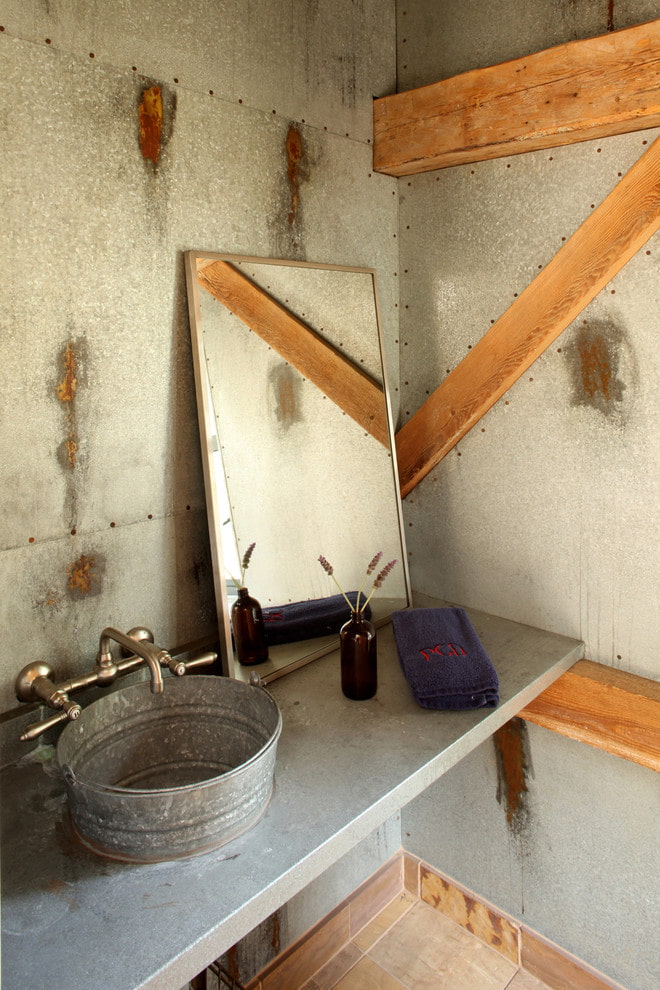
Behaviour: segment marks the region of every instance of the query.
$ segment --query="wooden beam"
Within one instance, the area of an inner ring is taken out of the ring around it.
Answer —
[[[397,433],[396,441],[402,496],[407,495],[415,486],[477,422],[613,277],[660,226],[660,142],[658,138],[531,283],[412,417]]]
[[[599,37],[572,42],[499,65],[474,70],[434,84],[377,99],[374,103],[374,170],[391,175],[399,176],[563,145],[653,127],[660,124],[660,19]]]
[[[200,284],[305,377],[313,383],[366,431],[389,449],[389,438],[383,389],[368,375],[298,319],[230,263],[223,261],[216,261],[199,268],[197,277]]]
[[[660,772],[660,683],[587,660],[581,660],[520,712],[519,717],[569,737],[589,744]]]

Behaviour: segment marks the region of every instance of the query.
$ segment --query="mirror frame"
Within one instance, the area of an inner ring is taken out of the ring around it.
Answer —
[[[403,522],[403,513],[397,465],[395,438],[382,331],[377,276],[375,269],[321,263],[214,252],[186,251],[184,255],[190,328],[197,407],[216,606],[219,626],[218,631],[223,675],[248,681],[251,670],[258,672],[265,684],[331,652],[338,648],[338,637],[331,643],[310,651],[278,669],[261,673],[258,667],[241,667],[234,659],[229,602],[223,563],[222,538],[222,524],[218,492],[213,465],[214,457],[213,436],[208,427],[215,417],[207,381],[206,361],[201,324],[200,285],[197,274],[203,263],[224,262],[274,266],[371,275],[381,370],[393,488],[395,497],[405,598],[402,608],[411,607],[412,599]],[[375,624],[382,625],[392,620],[387,615]]]

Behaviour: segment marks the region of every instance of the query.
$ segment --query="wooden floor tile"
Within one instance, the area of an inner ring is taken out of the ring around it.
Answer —
[[[358,964],[336,984],[335,990],[408,990],[408,986],[399,982],[396,978],[383,969],[367,956],[364,956]]]
[[[507,987],[507,990],[550,990],[547,984],[543,982],[531,974],[523,970],[519,970]]]
[[[263,990],[292,990],[301,986],[315,974],[317,970],[327,962],[349,942],[349,915],[348,908],[344,907],[318,928],[308,937],[302,940],[284,953],[282,957],[264,970],[261,975],[261,979]]]
[[[364,927],[374,916],[374,912],[382,909],[399,893],[403,890],[403,864],[401,858],[397,858],[386,864],[359,889],[349,898],[350,922],[350,932],[352,936]]]
[[[353,937],[352,941],[360,949],[365,952],[394,924],[415,904],[417,899],[411,894],[407,892],[403,892],[390,902],[375,918]]]
[[[423,902],[418,902],[369,950],[369,956],[410,990],[504,990],[516,972],[516,965]]]
[[[349,942],[321,969],[312,976],[313,985],[305,985],[301,990],[332,990],[343,976],[361,959],[362,953],[353,943]]]

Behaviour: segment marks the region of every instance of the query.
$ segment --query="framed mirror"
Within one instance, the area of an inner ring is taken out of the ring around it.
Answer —
[[[370,600],[371,619],[377,626],[387,621],[393,609],[409,607],[410,593],[375,276],[374,270],[212,253],[187,252],[185,258],[196,388],[223,670],[230,676],[246,679],[255,668],[265,683],[338,647],[338,635],[309,628],[305,637],[282,642],[275,619],[290,614],[291,607],[336,600],[339,588],[318,562],[321,554],[332,564],[335,577],[345,592],[358,591],[374,554],[382,551],[381,566],[394,558],[398,562]],[[230,615],[238,584],[245,584],[264,609],[269,646],[269,659],[253,668],[240,665],[234,657]],[[255,543],[246,572],[240,573],[243,555]],[[367,577],[363,591],[371,592],[375,574]]]

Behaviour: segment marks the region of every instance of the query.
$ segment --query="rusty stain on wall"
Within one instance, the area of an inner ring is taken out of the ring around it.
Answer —
[[[104,558],[98,556],[94,557],[81,554],[79,558],[68,567],[68,590],[71,597],[79,599],[97,595],[102,591],[102,580],[105,564]]]
[[[611,32],[615,30],[614,21],[614,0],[608,0],[607,32]]]
[[[290,226],[296,221],[300,204],[300,167],[304,151],[302,137],[299,130],[294,124],[290,124],[285,141],[287,164],[287,175],[290,193],[290,208],[288,216],[288,222]]]
[[[280,953],[280,944],[281,940],[280,931],[280,925],[279,912],[277,911],[271,916],[272,926],[272,931],[271,946],[275,957]]]
[[[138,109],[139,125],[139,140],[141,152],[144,158],[151,159],[156,165],[160,153],[163,122],[163,109],[162,92],[160,86],[152,86],[143,90]]]
[[[62,358],[64,369],[64,374],[56,388],[56,393],[59,400],[64,403],[73,402],[77,388],[76,367],[76,359],[73,341],[69,340],[63,351]]]
[[[299,376],[290,365],[283,363],[273,369],[270,374],[270,382],[273,390],[275,411],[278,422],[286,429],[302,419],[299,410],[299,400],[300,380]]]
[[[49,589],[44,592],[43,596],[35,601],[33,607],[36,609],[47,609],[57,612],[61,610],[62,604],[62,595],[58,592],[52,589]]]
[[[582,322],[574,338],[573,344],[563,348],[563,352],[569,364],[573,387],[572,406],[590,406],[610,419],[621,419],[623,402],[626,385],[622,379],[624,361],[634,370],[634,355],[624,331],[612,320],[592,320]]]
[[[507,824],[514,834],[519,834],[524,830],[529,816],[527,778],[530,767],[528,752],[527,730],[525,722],[519,718],[514,718],[494,733],[493,740],[496,755],[498,780],[497,791],[497,802],[505,809]]]
[[[77,360],[74,342],[70,339],[63,349],[61,357],[63,368],[63,374],[57,385],[55,390],[57,398],[66,410],[67,426],[67,435],[60,448],[60,458],[65,466],[71,469],[75,468],[78,445],[76,436],[75,409],[74,405],[78,383],[76,368]]]

